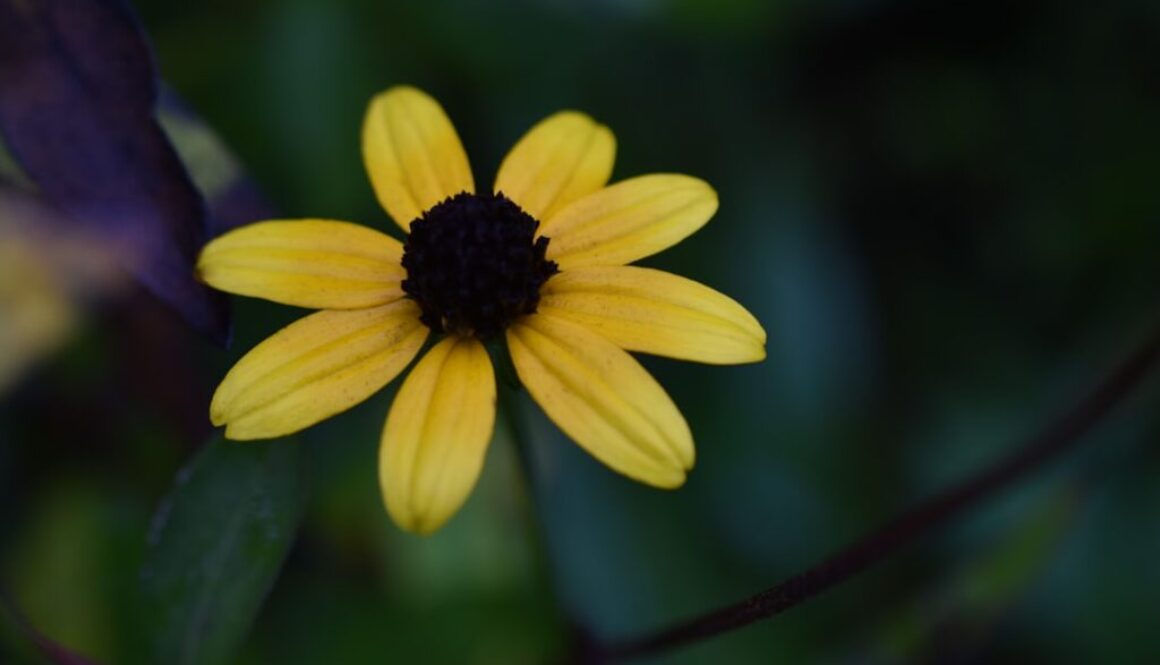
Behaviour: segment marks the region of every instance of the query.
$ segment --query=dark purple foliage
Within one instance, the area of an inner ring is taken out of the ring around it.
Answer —
[[[178,311],[192,326],[223,343],[228,336],[228,312],[223,297],[196,281],[193,268],[198,250],[208,237],[205,204],[156,119],[157,80],[151,51],[130,9],[118,0],[0,0],[0,129],[11,152],[46,199],[68,214],[74,221],[107,239],[127,261],[126,268],[159,298]]]

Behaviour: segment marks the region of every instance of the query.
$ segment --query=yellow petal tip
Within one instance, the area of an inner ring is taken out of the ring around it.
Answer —
[[[671,448],[671,456],[663,462],[655,461],[647,467],[642,467],[635,469],[629,468],[624,470],[629,477],[659,489],[670,490],[676,490],[683,486],[687,480],[688,474],[695,465],[695,449],[691,439],[683,441],[677,441],[675,447]]]
[[[384,506],[390,519],[400,530],[420,536],[430,536],[444,526],[458,511],[458,505],[453,510],[423,509],[416,510],[408,501],[406,505],[400,505],[399,497],[387,494],[384,488]]]
[[[687,482],[687,469],[674,469],[670,475],[659,477],[655,477],[647,483],[659,489],[668,490],[675,490],[680,488]]]
[[[434,519],[430,517],[413,515],[407,516],[403,516],[392,513],[390,516],[393,522],[402,530],[415,535],[426,537],[431,536],[443,526],[449,519],[451,515],[444,516],[440,519]]]
[[[230,419],[226,409],[218,402],[216,393],[214,398],[211,402],[209,414],[211,423],[216,427],[221,427],[227,424]]]
[[[736,364],[754,364],[762,362],[767,358],[767,352],[763,343],[761,344],[755,344],[745,355],[739,355],[736,360]]]
[[[233,423],[229,423],[225,425],[224,438],[234,441],[250,441],[276,438],[283,433],[273,433],[237,425]]]

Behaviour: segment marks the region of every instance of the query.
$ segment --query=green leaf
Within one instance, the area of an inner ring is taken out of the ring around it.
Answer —
[[[938,583],[924,595],[883,621],[879,647],[883,653],[878,660],[889,662],[924,662],[931,659],[931,654],[973,653],[990,635],[995,625],[1037,582],[1076,518],[1084,497],[1086,481],[1073,481],[1034,499],[1034,503],[1025,509],[1026,514],[996,538],[993,543],[964,562],[957,571]]]
[[[301,456],[298,444],[287,440],[239,443],[214,438],[177,476],[174,487],[155,513],[141,579],[145,614],[141,618],[152,661],[176,665],[220,663],[229,659],[242,641],[273,583],[293,541],[301,517],[304,495]]]

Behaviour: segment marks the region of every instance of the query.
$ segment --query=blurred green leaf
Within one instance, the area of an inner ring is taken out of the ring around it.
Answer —
[[[153,661],[176,665],[221,663],[230,658],[239,645],[273,583],[291,545],[302,514],[304,487],[299,446],[289,441],[238,443],[214,439],[178,474],[173,490],[158,508],[150,531],[149,547],[141,577],[145,613],[141,620]]]
[[[886,662],[907,661],[925,662],[937,654],[954,654],[966,658],[987,647],[997,625],[1040,578],[1048,563],[1058,552],[1061,542],[1073,525],[1084,494],[1084,482],[1072,482],[1052,491],[1035,502],[1026,518],[1021,520],[989,547],[964,564],[956,573],[883,623],[881,660]]]
[[[5,558],[2,577],[10,587],[12,608],[18,607],[30,626],[64,646],[102,661],[111,660],[116,651],[114,639],[116,617],[105,598],[107,591],[102,585],[117,574],[108,567],[111,552],[108,539],[116,528],[110,521],[111,503],[94,485],[69,477],[32,498],[16,547]]]
[[[4,591],[0,590],[0,625],[11,624],[24,641],[37,648],[44,661],[58,665],[96,665],[95,661],[90,660],[75,653],[42,633],[23,616],[19,609],[5,595]],[[5,647],[0,646],[0,656],[4,656],[3,662],[10,662],[18,657],[7,653]],[[32,661],[32,655],[21,655],[20,658]]]

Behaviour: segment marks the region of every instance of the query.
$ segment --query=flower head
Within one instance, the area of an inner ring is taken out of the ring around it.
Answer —
[[[636,351],[720,365],[763,360],[765,333],[757,321],[737,302],[700,284],[661,271],[626,265],[673,245],[703,226],[717,210],[717,194],[703,181],[683,175],[646,175],[608,186],[616,145],[611,131],[585,115],[568,111],[554,114],[531,129],[505,157],[491,192],[476,192],[468,160],[451,122],[435,100],[413,87],[395,87],[372,99],[363,126],[363,154],[374,189],[385,210],[408,235],[405,243],[355,223],[316,219],[263,221],[228,233],[207,244],[198,263],[202,280],[222,290],[320,310],[284,328],[246,354],[225,377],[211,403],[211,417],[233,439],[270,438],[299,430],[362,402],[402,372],[433,334],[436,340],[405,379],[387,417],[380,449],[380,479],[387,511],[403,529],[432,533],[459,509],[476,483],[494,426],[496,389],[493,367],[483,342],[503,336],[521,383],[563,432],[612,469],[654,487],[681,486],[695,459],[690,428],[666,392],[626,351]]]

